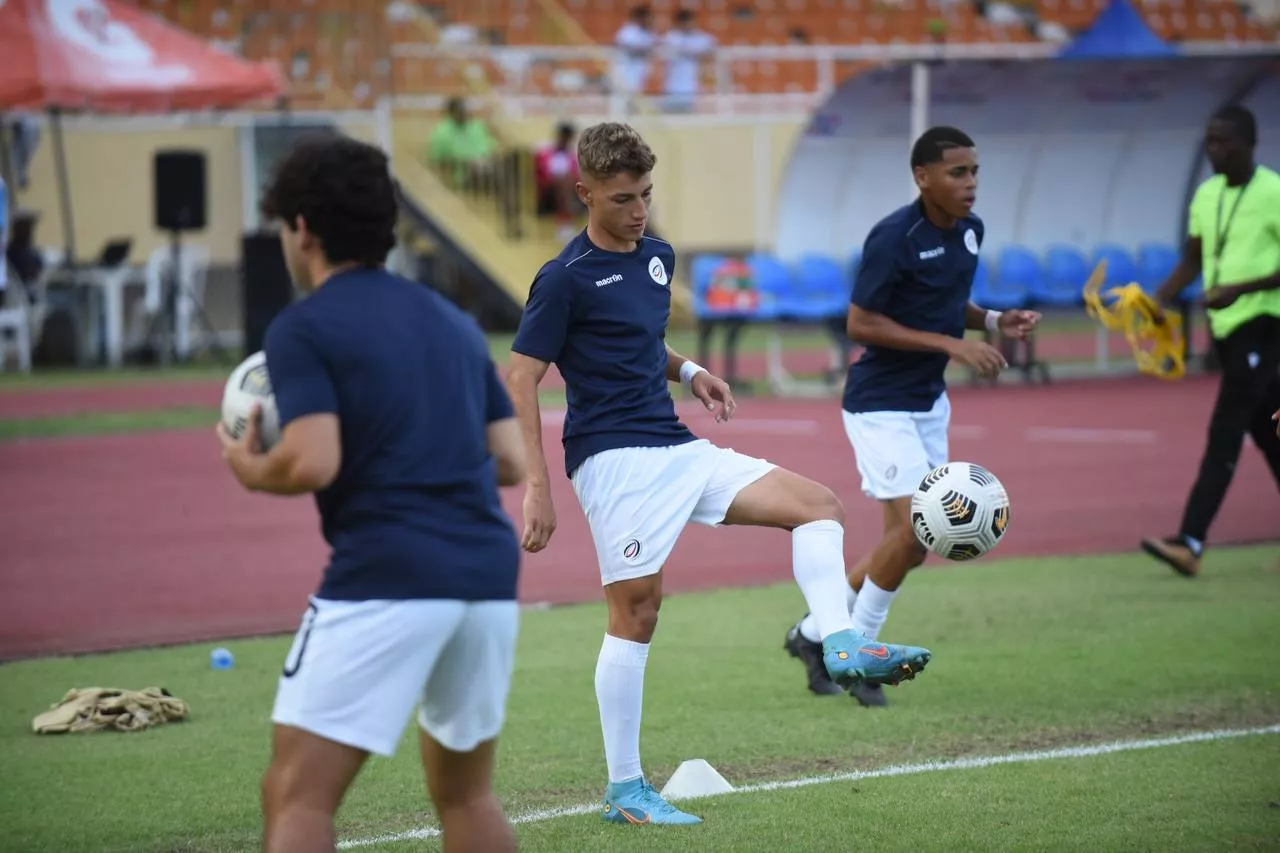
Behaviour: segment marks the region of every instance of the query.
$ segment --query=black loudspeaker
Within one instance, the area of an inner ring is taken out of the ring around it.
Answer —
[[[242,271],[243,347],[246,356],[262,349],[266,331],[271,321],[293,301],[293,287],[284,259],[278,234],[271,232],[258,232],[244,235],[242,239]]]
[[[202,150],[164,150],[154,153],[154,203],[155,227],[159,230],[169,232],[201,230],[206,227],[206,156]]]

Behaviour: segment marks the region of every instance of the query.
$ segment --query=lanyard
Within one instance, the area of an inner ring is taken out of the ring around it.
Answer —
[[[1256,166],[1254,171],[1241,187],[1231,208],[1224,227],[1222,220],[1222,214],[1227,186],[1224,180],[1223,187],[1219,194],[1217,212],[1215,222],[1213,256],[1214,263],[1213,268],[1212,283],[1207,282],[1206,290],[1210,290],[1215,287],[1220,275],[1220,263],[1235,214],[1256,171]]]

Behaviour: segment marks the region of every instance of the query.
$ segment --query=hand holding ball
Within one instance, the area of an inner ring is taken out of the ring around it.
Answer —
[[[265,453],[280,440],[279,417],[264,353],[260,351],[251,355],[235,368],[225,386],[221,410],[222,423],[229,434],[236,439],[243,437],[256,404],[261,407],[262,414],[259,426],[260,450]]]

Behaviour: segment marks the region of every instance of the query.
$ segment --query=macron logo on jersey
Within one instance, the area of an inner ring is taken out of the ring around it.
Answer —
[[[936,248],[920,252],[918,256],[920,260],[927,260],[945,255],[945,247],[940,246]]]
[[[611,284],[621,282],[624,277],[620,274],[615,274],[596,281],[595,284],[598,287],[602,287]]]

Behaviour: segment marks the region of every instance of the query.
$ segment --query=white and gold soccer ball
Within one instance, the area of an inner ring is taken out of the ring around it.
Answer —
[[[966,561],[982,556],[996,547],[1007,531],[1010,519],[1010,502],[1004,487],[997,477],[984,467],[968,462],[950,462],[934,469],[921,482],[911,501],[911,522],[916,537],[924,547],[947,560]]]
[[[221,409],[222,422],[232,436],[238,438],[243,434],[255,403],[262,405],[262,419],[260,433],[263,452],[267,451],[278,442],[280,437],[279,415],[275,404],[273,388],[267,367],[265,353],[260,351],[251,355],[239,364],[232,373],[225,386]]]

